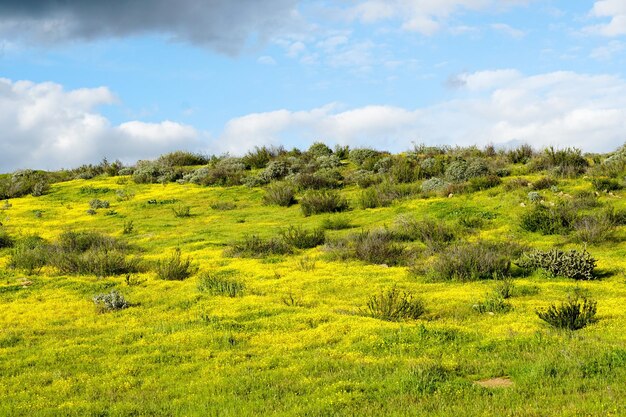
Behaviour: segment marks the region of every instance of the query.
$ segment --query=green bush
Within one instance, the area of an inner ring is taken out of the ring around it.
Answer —
[[[190,214],[191,207],[186,205],[179,204],[178,206],[172,208],[172,212],[174,213],[174,216],[178,218],[191,217],[191,212]]]
[[[403,263],[406,259],[406,255],[405,248],[394,241],[394,236],[391,231],[384,229],[375,229],[370,231],[365,231],[359,234],[353,236],[354,246],[354,255],[357,259],[374,264],[385,264],[391,266],[397,265]]]
[[[586,158],[582,155],[581,150],[576,148],[556,149],[552,147],[548,147],[533,163],[535,171],[536,170],[550,169],[557,175],[564,177],[574,177],[585,172],[589,164]]]
[[[574,331],[582,328],[597,321],[596,315],[597,311],[597,302],[583,297],[584,298],[572,298],[558,305],[553,304],[544,310],[537,310],[536,313],[539,318],[553,327],[560,329],[565,329]]]
[[[265,193],[263,200],[266,205],[276,205],[284,207],[288,207],[296,203],[295,195],[295,191],[293,187],[285,183],[275,183],[270,185],[266,188]]]
[[[208,163],[209,159],[207,156],[186,151],[176,151],[159,156],[157,162],[165,166],[189,166],[204,165]]]
[[[604,211],[599,213],[590,215],[583,216],[576,220],[574,224],[574,240],[581,243],[598,244],[610,240],[613,236],[616,225],[615,218],[608,212]]]
[[[210,205],[211,209],[221,211],[228,211],[233,210],[237,208],[237,206],[234,202],[226,201],[217,201],[210,203]]]
[[[325,240],[325,233],[323,229],[306,230],[301,227],[290,226],[289,228],[281,231],[280,235],[288,245],[292,246],[299,249],[305,249],[312,248],[324,244]]]
[[[531,184],[533,189],[535,190],[539,190],[548,189],[554,186],[558,185],[558,181],[556,179],[546,176],[543,177],[535,181]]]
[[[506,156],[511,163],[516,164],[526,164],[534,156],[534,152],[531,146],[527,144],[524,144],[520,146],[507,152]]]
[[[618,180],[610,178],[592,178],[592,184],[595,190],[602,192],[615,191],[622,189],[623,187],[621,183]]]
[[[546,251],[536,250],[524,253],[520,259],[515,263],[520,267],[529,270],[541,269],[547,272],[553,277],[560,276],[580,280],[593,280],[595,278],[593,273],[596,265],[596,260],[584,249],[581,251],[574,250],[564,251],[557,249],[553,249]]]
[[[430,250],[435,251],[440,250],[456,239],[454,231],[443,222],[438,222],[431,219],[418,220],[405,216],[401,216],[396,219],[395,232],[399,238],[412,241],[419,241],[425,244]]]
[[[292,175],[288,178],[295,187],[300,190],[319,190],[329,188],[341,188],[343,177],[339,171],[335,169],[323,169],[313,173],[303,172]]]
[[[472,178],[469,180],[468,191],[473,192],[486,190],[497,186],[501,184],[502,182],[501,178],[495,175],[489,175],[485,176],[481,176]]]
[[[105,200],[96,199],[92,199],[89,203],[90,208],[94,210],[100,209],[103,208],[108,208],[111,206],[110,205],[109,201]]]
[[[477,303],[473,305],[473,309],[479,313],[483,314],[486,313],[505,313],[511,310],[512,308],[511,304],[506,301],[501,297],[496,294],[488,295],[485,300]]]
[[[413,184],[395,184],[388,182],[384,182],[364,190],[361,193],[358,200],[358,204],[360,208],[364,209],[390,206],[394,201],[420,193],[420,187]]]
[[[382,291],[378,294],[370,296],[367,302],[366,307],[365,314],[374,318],[390,321],[413,320],[417,319],[426,312],[424,303],[421,299],[417,298],[410,292],[401,292],[395,286],[391,289],[386,291]]]
[[[323,156],[330,156],[333,152],[328,146],[323,143],[319,142],[316,142],[311,145],[307,151],[308,154],[315,158]]]
[[[50,259],[50,246],[44,239],[38,236],[30,236],[18,241],[14,244],[9,261],[9,267],[24,270],[31,274],[40,271]]]
[[[245,288],[245,284],[230,277],[237,271],[221,271],[214,273],[208,273],[202,274],[199,280],[198,287],[199,291],[207,292],[213,295],[219,295],[231,297],[235,297],[243,295]]]
[[[438,192],[444,190],[449,184],[442,179],[437,177],[433,177],[422,182],[421,188],[423,192]]]
[[[453,182],[465,182],[468,178],[467,173],[468,165],[466,161],[462,160],[457,160],[450,163],[447,167],[445,173],[445,177],[448,181]]]
[[[348,229],[353,227],[348,217],[342,217],[335,216],[333,217],[328,217],[323,220],[320,227],[325,230],[341,230]]]
[[[324,190],[318,191],[311,190],[306,192],[300,200],[301,210],[306,217],[315,214],[348,211],[349,205],[346,199],[340,196],[338,192]]]
[[[93,297],[93,301],[96,306],[97,310],[102,313],[105,312],[114,311],[128,308],[129,304],[122,295],[118,291],[114,290],[108,293],[99,294]]]
[[[538,232],[545,235],[558,234],[565,234],[569,232],[573,229],[575,221],[577,217],[577,210],[570,204],[561,203],[554,207],[547,207],[538,203],[521,215],[520,222],[520,227],[524,230],[532,232]]]
[[[282,239],[280,238],[272,238],[268,240],[265,240],[255,235],[248,235],[250,236],[245,236],[243,241],[235,243],[225,251],[225,256],[232,257],[241,257],[260,258],[272,255],[284,255],[293,253],[293,248]]]
[[[243,162],[247,167],[257,169],[265,168],[268,163],[274,158],[280,155],[285,153],[284,148],[280,147],[265,147],[267,146],[260,147],[256,146],[253,150],[249,151],[242,159]]]
[[[350,150],[349,158],[354,164],[363,169],[372,170],[374,165],[378,159],[382,158],[382,153],[378,151],[372,149],[366,148],[358,148]]]
[[[439,281],[471,281],[496,278],[509,275],[511,264],[511,255],[519,249],[508,244],[487,242],[478,242],[476,243],[463,243],[450,246],[440,253],[431,266],[429,274],[432,280]]]
[[[14,242],[10,235],[1,227],[0,228],[0,249],[10,247],[12,247]]]
[[[164,280],[183,280],[197,272],[198,268],[194,266],[190,257],[182,260],[181,250],[177,247],[172,254],[168,258],[157,261],[156,268],[156,273],[158,278]]]

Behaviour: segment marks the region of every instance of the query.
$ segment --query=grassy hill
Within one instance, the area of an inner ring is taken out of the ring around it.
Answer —
[[[399,155],[366,149],[330,148],[317,143],[306,151],[258,148],[242,158],[208,157],[179,152],[129,167],[107,162],[59,172],[21,171],[0,177],[0,366],[0,415],[121,415],[442,416],[513,415],[526,416],[614,416],[626,414],[626,333],[625,284],[626,251],[625,150],[605,155],[584,155],[573,149],[536,151],[524,146],[507,152],[492,149],[419,147]],[[540,319],[551,308],[560,322]]]

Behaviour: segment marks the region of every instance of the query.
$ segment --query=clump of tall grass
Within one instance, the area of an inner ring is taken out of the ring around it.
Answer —
[[[335,191],[323,190],[308,190],[303,196],[300,201],[301,211],[305,216],[309,216],[313,214],[341,212],[349,209],[349,205],[347,200]]]
[[[190,256],[183,260],[180,248],[176,248],[170,256],[164,259],[157,261],[156,268],[155,270],[158,278],[164,280],[184,280],[197,272],[198,267],[193,264]]]
[[[4,228],[0,227],[0,249],[5,248],[12,247],[14,242],[13,238],[10,236]]]
[[[232,278],[235,272],[236,271],[220,271],[213,273],[205,273],[200,276],[198,287],[199,291],[207,292],[213,295],[218,295],[231,297],[235,297],[243,295],[245,288],[245,284],[242,282]]]
[[[324,244],[325,240],[325,233],[323,229],[306,230],[300,226],[291,226],[286,229],[282,230],[280,234],[283,239],[287,244],[299,249],[305,249],[312,248]]]
[[[559,305],[553,304],[544,310],[537,310],[536,313],[539,318],[553,327],[560,329],[565,329],[574,331],[585,327],[590,324],[597,322],[596,314],[597,312],[597,302],[585,297],[577,297],[569,299]]]
[[[380,293],[370,296],[366,304],[365,310],[363,311],[365,315],[378,319],[390,321],[413,320],[417,319],[426,312],[424,301],[419,298],[415,297],[412,293],[398,290],[395,286],[389,290],[382,290]]]
[[[286,183],[281,182],[277,182],[269,185],[266,189],[265,194],[263,198],[264,203],[268,205],[276,205],[284,207],[288,207],[296,203],[295,194],[295,189],[290,185]]]
[[[509,275],[510,271],[512,254],[520,250],[514,245],[504,243],[479,241],[475,243],[461,243],[452,245],[440,252],[432,264],[428,274],[431,280],[436,281],[471,281],[496,278]]]
[[[47,241],[37,235],[33,235],[19,240],[15,243],[11,252],[8,266],[15,269],[20,269],[25,271],[30,274],[40,271],[47,263],[50,258],[50,247]]]
[[[284,255],[293,253],[293,248],[284,239],[275,237],[268,239],[263,239],[256,235],[249,235],[244,237],[244,239],[231,245],[224,253],[225,256],[232,257],[243,257],[260,258],[272,255]]]
[[[395,232],[400,238],[413,241],[419,241],[423,243],[432,251],[436,251],[440,250],[455,240],[456,236],[452,228],[448,227],[445,223],[436,221],[431,219],[418,220],[407,216],[401,216],[396,219],[395,226]]]
[[[328,217],[323,219],[320,227],[325,230],[341,230],[348,229],[353,227],[348,217],[338,216],[334,216],[332,217]]]

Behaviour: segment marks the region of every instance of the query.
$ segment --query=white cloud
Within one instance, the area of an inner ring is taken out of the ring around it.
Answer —
[[[258,58],[257,61],[259,64],[266,65],[276,65],[276,62],[274,58],[270,56],[265,55]]]
[[[596,33],[604,36],[611,37],[626,35],[626,3],[622,0],[599,0],[595,2],[593,7],[590,12],[590,15],[597,18],[609,18],[610,20],[606,23],[590,26],[586,28],[586,32]]]
[[[293,111],[285,110],[247,115],[230,121],[221,135],[222,150],[237,153],[260,144],[269,144],[304,147],[316,140],[359,146],[370,146],[397,151],[405,150],[414,142],[460,145],[527,142],[537,147],[552,145],[561,146],[577,146],[589,151],[611,151],[626,141],[626,81],[618,77],[605,75],[588,75],[569,72],[556,72],[526,77],[513,69],[464,74],[461,97],[428,107],[413,109],[407,109],[391,106],[370,106],[346,110],[334,104],[307,111]]]
[[[599,60],[611,60],[615,54],[622,52],[626,47],[624,43],[619,41],[613,40],[606,45],[593,49],[590,55],[591,58]]]
[[[131,121],[115,126],[105,117],[96,111],[97,106],[115,104],[117,99],[111,91],[104,87],[65,91],[61,85],[54,83],[38,83],[0,79],[0,159],[0,172],[6,172],[21,168],[42,168],[47,169],[70,168],[81,164],[97,162],[104,157],[111,159],[119,158],[129,162],[142,158],[150,158],[174,149],[198,147],[200,134],[194,128],[169,121],[158,123],[146,123],[138,121]]]
[[[516,5],[528,4],[532,0],[402,0],[364,0],[349,10],[349,16],[365,23],[373,23],[383,20],[400,20],[402,30],[420,33],[424,35],[432,35],[441,29],[452,15],[463,10],[469,10],[500,9]]]
[[[492,29],[505,34],[509,36],[514,38],[519,39],[525,36],[527,34],[523,31],[515,28],[507,24],[501,23],[495,23],[491,25]]]

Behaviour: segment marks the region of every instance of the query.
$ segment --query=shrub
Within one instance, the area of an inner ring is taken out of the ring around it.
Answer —
[[[396,184],[385,182],[362,191],[358,200],[359,207],[364,209],[390,206],[395,201],[419,193],[420,189],[418,186],[410,184]]]
[[[383,176],[379,174],[375,174],[371,172],[363,170],[357,170],[350,175],[347,180],[351,183],[356,183],[359,187],[364,189],[380,183],[383,181]]]
[[[125,221],[123,226],[123,230],[122,232],[124,235],[131,234],[135,231],[134,222],[131,220],[127,221]]]
[[[476,243],[468,243],[458,244],[448,247],[445,251],[441,252],[430,268],[430,275],[433,280],[440,281],[448,281],[452,280],[461,281],[472,281],[486,279],[491,279],[508,275],[510,270],[511,262],[511,254],[519,249],[506,244],[485,242],[478,242]]]
[[[437,192],[444,189],[449,185],[442,179],[437,177],[433,177],[422,182],[421,188],[423,192]]]
[[[377,229],[361,233],[354,236],[354,256],[358,259],[369,263],[378,264],[385,264],[391,266],[400,264],[404,262],[406,257],[405,248],[394,241],[393,233],[385,229]]]
[[[6,177],[0,177],[0,199],[21,197],[30,194],[36,197],[43,195],[49,190],[49,184],[51,180],[50,175],[44,171],[26,170],[19,170]]]
[[[153,183],[162,183],[171,182],[176,180],[182,178],[182,171],[176,169],[171,166],[165,165],[158,161],[138,161],[132,176],[133,181],[138,184]]]
[[[532,188],[535,190],[541,190],[550,188],[554,186],[558,185],[558,181],[556,179],[546,176],[543,177],[537,180],[532,183]]]
[[[306,190],[311,189],[318,190],[328,188],[340,188],[343,177],[339,171],[335,169],[324,169],[313,173],[301,172],[289,177],[289,179],[295,187],[301,190]]]
[[[100,209],[103,208],[108,208],[110,207],[110,203],[106,200],[94,199],[92,199],[89,203],[90,208],[94,210]]]
[[[583,243],[596,244],[604,242],[611,239],[616,226],[614,218],[612,217],[610,213],[605,211],[597,214],[584,216],[576,220],[574,224],[574,240]]]
[[[305,216],[309,216],[313,214],[339,212],[346,211],[349,207],[347,200],[336,192],[324,190],[320,191],[316,191],[310,190],[305,193],[301,199],[300,203],[302,212]]]
[[[575,250],[563,251],[556,249],[545,251],[535,250],[531,252],[524,253],[516,263],[519,267],[530,270],[540,269],[544,270],[554,277],[561,276],[578,280],[590,280],[595,279],[593,274],[596,264],[596,260],[584,249],[580,251]]]
[[[285,153],[284,148],[280,147],[265,147],[267,146],[260,147],[256,146],[253,150],[249,151],[242,159],[243,162],[247,167],[257,169],[265,168],[268,163],[274,158],[280,155]]]
[[[96,306],[97,310],[102,313],[105,312],[114,311],[128,308],[129,304],[122,295],[118,291],[114,290],[108,293],[99,294],[93,297],[93,301]]]
[[[225,251],[225,256],[232,257],[243,257],[260,258],[271,255],[282,255],[294,253],[292,247],[282,239],[278,238],[272,238],[268,240],[265,240],[255,235],[245,236],[243,241],[235,243]]]
[[[522,214],[520,221],[520,227],[524,230],[532,232],[538,232],[545,235],[558,234],[565,234],[571,231],[577,216],[575,208],[568,204],[561,203],[554,207],[547,207],[540,204],[533,205],[531,209]]]
[[[307,272],[313,271],[315,269],[316,265],[316,259],[308,256],[304,256],[298,260],[298,266],[300,270]]]
[[[591,180],[595,190],[602,192],[615,191],[619,190],[623,188],[622,184],[617,180],[609,178],[595,178]]]
[[[323,143],[319,142],[316,142],[311,145],[307,151],[308,154],[315,158],[323,156],[330,156],[333,152],[328,146]]]
[[[373,169],[373,166],[377,160],[381,157],[381,152],[372,149],[366,148],[358,148],[350,150],[349,159],[359,167],[367,169],[368,161],[371,166],[369,170]]]
[[[366,307],[365,314],[371,317],[383,320],[392,321],[399,321],[408,319],[413,320],[417,319],[425,313],[425,309],[424,302],[420,299],[414,297],[412,293],[399,291],[395,286],[391,289],[386,291],[381,291],[379,294],[370,296],[367,302]]]
[[[589,164],[587,160],[583,157],[580,149],[575,148],[557,149],[551,147],[544,150],[543,154],[534,162],[534,166],[535,170],[550,169],[556,174],[565,177],[571,177],[576,176],[585,172]]]
[[[431,219],[417,220],[404,216],[399,216],[396,221],[396,233],[399,237],[413,241],[417,240],[423,242],[431,251],[438,251],[453,241],[456,237],[452,229],[442,222],[437,222]]]
[[[192,264],[191,258],[182,259],[181,250],[177,247],[171,255],[165,259],[157,261],[156,270],[157,277],[164,280],[183,280],[197,272],[198,268]]]
[[[315,247],[324,244],[325,240],[325,233],[323,229],[306,230],[299,226],[298,227],[290,226],[288,229],[281,231],[281,236],[288,245],[301,249],[306,249]]]
[[[207,292],[214,295],[220,295],[232,297],[242,296],[245,289],[245,284],[230,277],[237,271],[221,271],[214,273],[208,273],[202,274],[199,280],[198,287],[199,291]]]
[[[159,156],[157,162],[165,166],[185,166],[204,165],[208,163],[209,159],[207,156],[186,151],[176,151]]]
[[[582,298],[571,298],[559,305],[552,304],[545,310],[537,310],[536,313],[539,318],[557,329],[578,330],[590,324],[597,322],[596,314],[597,310],[597,302],[584,297]]]
[[[539,203],[543,200],[542,195],[535,191],[530,191],[527,195],[528,200],[532,203],[536,203],[535,204]]]
[[[21,269],[26,271],[30,274],[37,272],[44,266],[50,258],[50,248],[47,242],[39,236],[30,236],[18,241],[14,246],[11,252],[11,256],[9,262],[9,267],[17,269]]]
[[[268,205],[276,205],[286,207],[290,206],[296,203],[295,195],[295,191],[293,187],[285,183],[275,183],[267,187],[263,199],[264,203]]]
[[[243,179],[246,166],[241,159],[237,158],[226,157],[212,162],[209,166],[203,167],[185,175],[183,179],[188,182],[205,186],[215,185],[222,186],[234,186],[242,184]]]
[[[466,173],[468,166],[467,162],[463,160],[457,160],[450,163],[446,169],[445,174],[446,179],[452,182],[462,182],[467,181],[468,177]]]
[[[187,217],[191,217],[191,215],[190,211],[191,207],[190,206],[182,205],[182,204],[172,208],[172,212],[173,212],[175,217],[180,218]]]
[[[505,190],[509,191],[517,189],[525,188],[532,184],[530,182],[527,178],[516,177],[507,182],[506,182],[504,186]]]
[[[507,299],[512,297],[515,290],[515,286],[513,282],[510,278],[505,278],[503,279],[499,279],[494,289],[494,293],[495,295],[504,299]]]
[[[260,182],[266,184],[272,181],[283,179],[290,171],[290,165],[288,162],[281,160],[271,160],[267,165],[265,169],[259,174],[259,178]]]
[[[14,246],[13,245],[13,240],[6,231],[1,226],[0,228],[0,249],[10,247]]]
[[[511,304],[506,301],[501,297],[496,294],[488,295],[485,300],[477,303],[473,305],[473,309],[479,313],[505,313],[511,310],[512,308]]]
[[[469,182],[468,191],[473,192],[486,190],[497,186],[501,184],[502,180],[498,176],[494,175],[489,175],[485,176],[482,176],[471,178]]]
[[[517,148],[508,151],[506,155],[509,161],[514,164],[526,164],[534,156],[534,152],[531,146],[527,144],[523,144]]]
[[[408,159],[404,158],[397,158],[394,160],[392,160],[393,163],[389,171],[389,175],[392,181],[399,183],[410,183],[416,181],[418,178],[418,172],[413,164]]]
[[[221,211],[226,211],[233,210],[237,208],[237,206],[235,203],[228,201],[215,201],[210,204],[211,209]]]
[[[353,227],[350,222],[350,219],[346,217],[340,217],[334,216],[336,217],[328,217],[324,219],[321,224],[321,228],[325,230],[341,230],[348,229]]]

